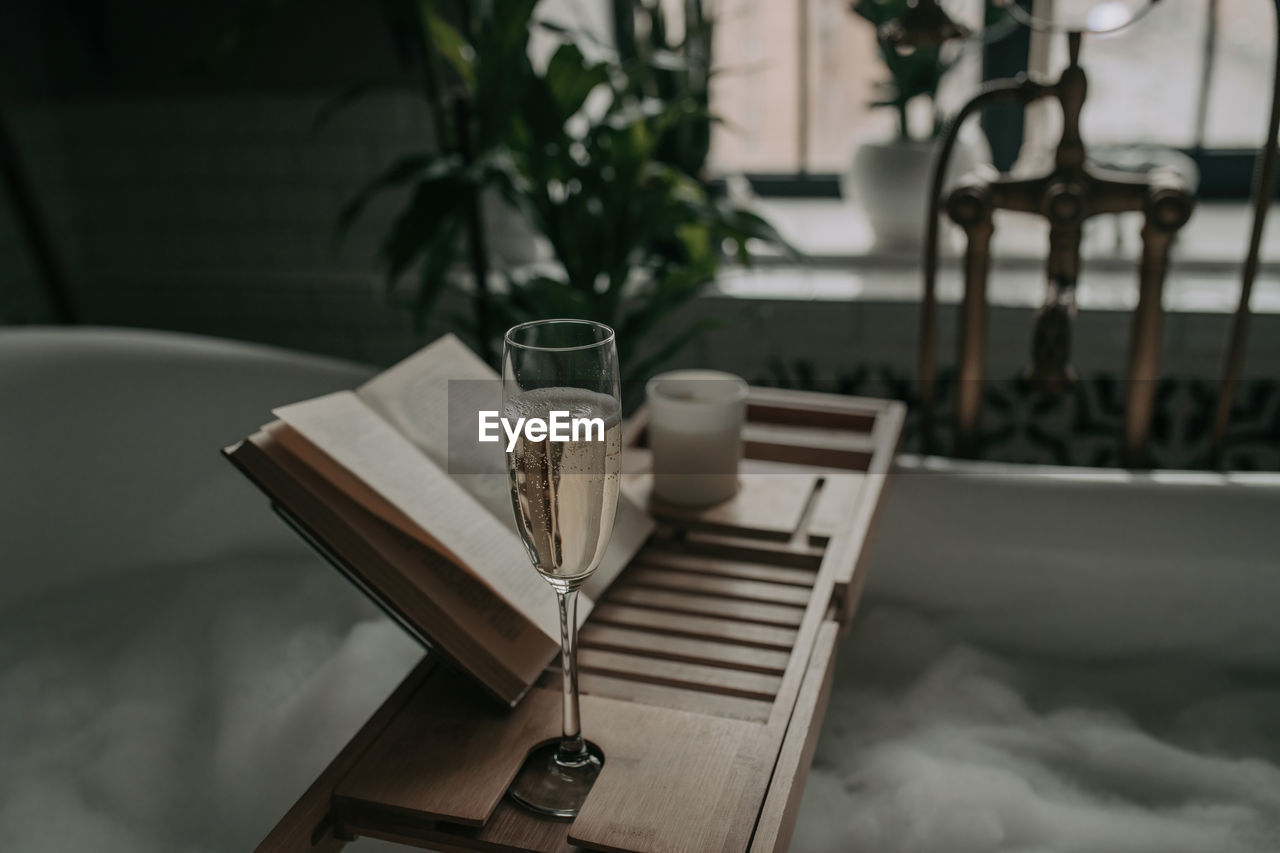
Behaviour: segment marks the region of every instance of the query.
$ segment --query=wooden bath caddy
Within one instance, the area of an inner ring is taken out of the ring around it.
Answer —
[[[262,853],[314,853],[337,850],[359,835],[442,851],[769,851],[786,850],[829,693],[836,639],[851,617],[862,584],[861,559],[903,420],[901,403],[754,388],[749,395],[741,492],[730,502],[701,512],[650,504],[660,528],[603,597],[580,633],[583,733],[602,748],[606,762],[579,816],[571,822],[533,816],[503,796],[530,749],[560,734],[559,672],[554,665],[514,709],[503,707],[428,654],[331,763],[257,849]],[[625,490],[640,501],[649,500],[644,410],[629,423],[624,440]]]

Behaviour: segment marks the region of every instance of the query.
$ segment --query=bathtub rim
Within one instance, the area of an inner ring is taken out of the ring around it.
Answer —
[[[926,456],[915,454],[899,454],[894,461],[890,474],[934,474],[963,479],[997,480],[1030,477],[1041,483],[1075,483],[1122,487],[1171,487],[1182,488],[1241,487],[1280,490],[1280,472],[1229,471],[1225,472],[1179,469],[1132,470],[1126,469],[960,460],[937,456]]]

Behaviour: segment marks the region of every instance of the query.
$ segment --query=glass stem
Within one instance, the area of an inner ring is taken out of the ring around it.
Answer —
[[[581,733],[579,710],[578,677],[576,659],[577,625],[576,615],[578,591],[574,589],[566,591],[557,591],[561,630],[561,649],[563,680],[563,735],[556,754],[556,762],[571,766],[579,765],[589,757]]]

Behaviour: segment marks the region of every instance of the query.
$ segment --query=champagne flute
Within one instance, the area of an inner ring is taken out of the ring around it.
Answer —
[[[563,738],[533,751],[509,790],[517,802],[538,813],[569,818],[577,814],[604,762],[599,749],[583,739],[580,725],[576,657],[578,589],[600,563],[612,534],[620,481],[621,415],[618,365],[613,330],[603,324],[579,320],[545,320],[516,325],[505,335],[502,370],[503,416],[514,426],[518,418],[551,420],[552,412],[566,412],[568,419],[586,418],[583,430],[569,430],[569,440],[556,442],[550,434],[535,442],[523,430],[506,459],[516,526],[534,567],[556,592],[559,607],[563,680]]]

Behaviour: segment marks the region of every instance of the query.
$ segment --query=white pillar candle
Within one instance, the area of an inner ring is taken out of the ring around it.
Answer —
[[[742,454],[742,427],[746,410],[747,383],[741,378],[725,372],[706,370],[681,370],[660,374],[647,382],[646,393],[649,410],[648,443],[652,453],[654,497],[669,503],[694,506],[712,505],[732,497],[738,489],[738,467]]]

